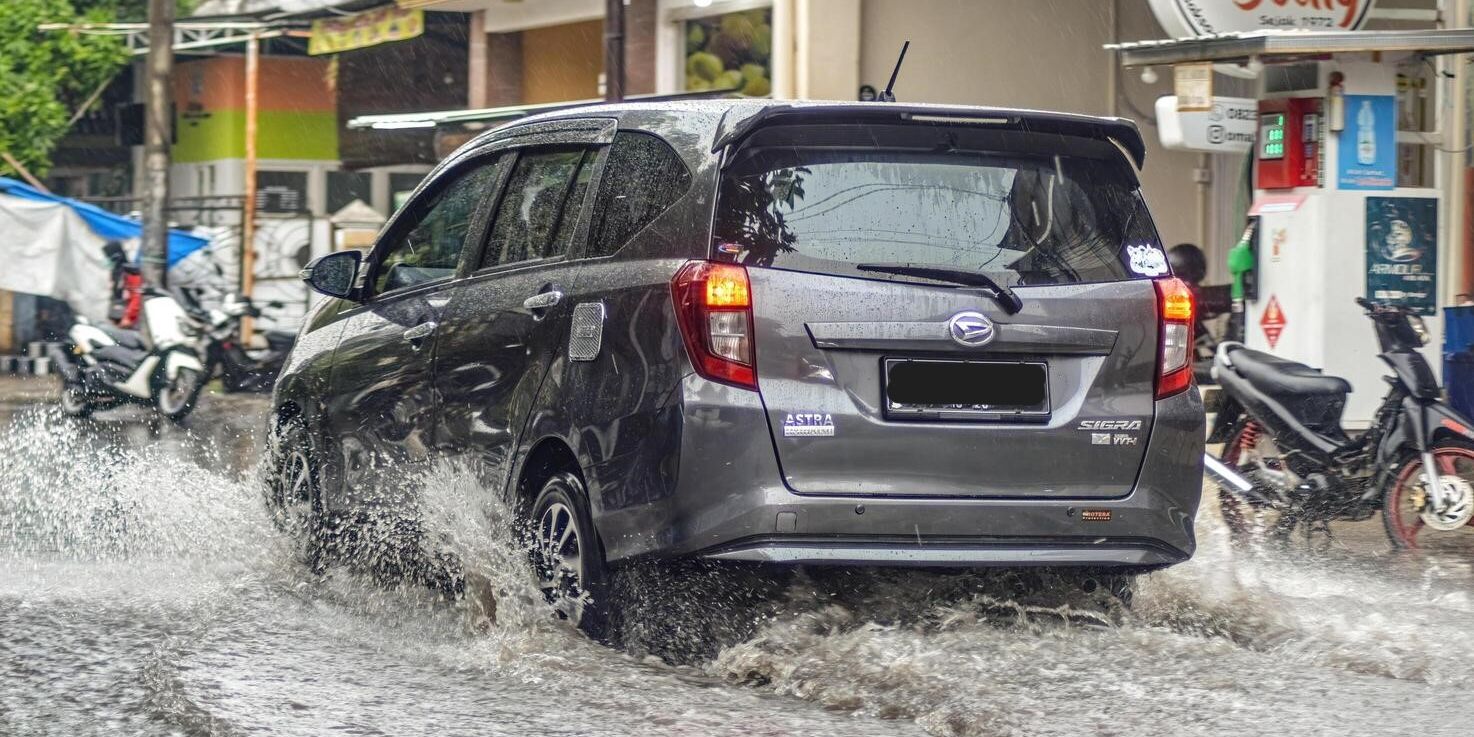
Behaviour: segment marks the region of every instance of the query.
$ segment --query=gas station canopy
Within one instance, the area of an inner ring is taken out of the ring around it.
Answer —
[[[1332,54],[1379,52],[1437,55],[1474,52],[1474,29],[1442,29],[1436,30],[1360,31],[1325,31],[1265,30],[1169,40],[1153,40],[1106,45],[1106,49],[1119,52],[1121,66],[1130,67],[1164,65],[1193,62],[1244,63],[1256,58],[1262,63],[1285,63]]]

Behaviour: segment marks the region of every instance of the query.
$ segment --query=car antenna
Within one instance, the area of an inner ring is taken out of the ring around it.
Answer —
[[[877,101],[882,102],[895,102],[896,99],[893,93],[893,88],[910,44],[909,40],[904,42],[897,61],[884,91],[877,97]]]

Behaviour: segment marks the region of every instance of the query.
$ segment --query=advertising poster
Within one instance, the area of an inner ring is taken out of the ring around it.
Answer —
[[[1387,95],[1345,95],[1346,125],[1339,138],[1338,173],[1338,187],[1343,190],[1390,190],[1396,186],[1397,164],[1395,96]]]
[[[1419,314],[1429,316],[1436,314],[1438,200],[1434,198],[1369,197],[1366,201],[1367,298],[1410,307]]]

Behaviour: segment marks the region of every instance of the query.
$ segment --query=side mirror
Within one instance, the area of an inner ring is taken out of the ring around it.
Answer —
[[[312,261],[298,274],[313,290],[328,296],[338,298],[349,298],[353,290],[363,256],[359,250],[347,250],[327,254]]]

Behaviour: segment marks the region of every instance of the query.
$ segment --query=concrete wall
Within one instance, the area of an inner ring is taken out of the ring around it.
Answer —
[[[1197,191],[1193,178],[1197,155],[1163,150],[1154,127],[1124,104],[1113,112],[1108,92],[1112,55],[1101,47],[1111,41],[1111,0],[862,0],[859,81],[883,89],[904,40],[912,44],[895,90],[899,100],[1036,108],[1096,114],[1114,113],[1138,120],[1149,149],[1142,180],[1150,206],[1165,244],[1198,240]],[[1159,39],[1163,34],[1143,0],[1121,0],[1121,40]],[[1142,83],[1137,73],[1122,73],[1122,96],[1143,113],[1150,114],[1156,97],[1170,93],[1171,70],[1163,70],[1155,86]]]

